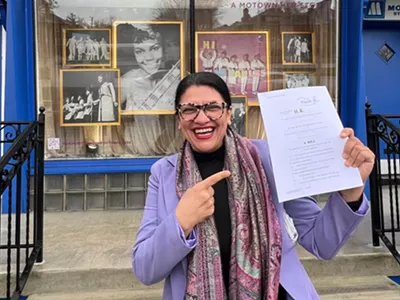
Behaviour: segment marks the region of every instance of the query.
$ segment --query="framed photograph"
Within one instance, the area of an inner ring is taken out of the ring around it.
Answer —
[[[63,29],[63,67],[67,66],[76,67],[111,67],[112,60],[111,57],[111,50],[110,46],[111,38],[111,29],[89,28],[91,29],[73,28],[69,28],[67,29]]]
[[[283,75],[283,88],[286,89],[301,87],[305,87],[314,86],[316,85],[316,73],[314,72],[309,72],[303,71],[305,72],[284,72]]]
[[[282,32],[282,63],[285,65],[304,65],[315,64],[315,41],[313,32]]]
[[[196,71],[202,71],[213,72],[219,75],[227,83],[232,95],[246,95],[247,97],[249,106],[258,106],[257,92],[270,91],[269,80],[270,53],[269,50],[269,34],[267,31],[263,32],[253,31],[229,31],[225,32],[196,32],[196,51]]]
[[[60,71],[60,119],[61,126],[88,126],[111,125],[120,125],[120,120],[119,106],[120,100],[120,75],[119,70],[113,69],[65,69]]]
[[[247,133],[247,119],[248,105],[247,96],[233,96],[231,97],[232,103],[232,122],[231,126],[236,132],[245,137],[246,137]]]
[[[142,114],[175,114],[174,100],[177,86],[184,75],[185,68],[184,63],[184,46],[183,22],[173,21],[118,21],[113,23],[113,37],[114,53],[113,66],[121,70],[121,114],[129,115]]]

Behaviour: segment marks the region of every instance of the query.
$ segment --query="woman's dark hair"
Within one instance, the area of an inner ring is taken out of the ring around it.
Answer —
[[[225,82],[221,77],[214,73],[210,72],[196,72],[198,73],[193,73],[185,77],[179,84],[177,88],[175,99],[175,108],[177,108],[180,102],[182,96],[186,91],[186,90],[192,86],[206,86],[212,88],[217,91],[228,105],[229,108],[231,105],[231,98],[229,90]]]
[[[133,37],[133,43],[142,43],[148,40],[156,40],[159,42],[161,42],[161,34],[158,32],[152,31],[152,29],[147,30],[143,30],[133,26],[134,30]]]

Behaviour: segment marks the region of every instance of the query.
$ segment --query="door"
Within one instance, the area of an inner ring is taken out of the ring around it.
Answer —
[[[372,110],[374,113],[387,114],[400,114],[400,94],[396,92],[400,85],[400,28],[393,29],[387,28],[372,29],[364,29],[363,33],[364,49],[364,62],[366,86],[366,95],[368,100],[372,105]],[[383,59],[379,55],[380,49],[384,57]],[[390,60],[386,63],[385,58]],[[391,56],[391,51],[395,52]]]

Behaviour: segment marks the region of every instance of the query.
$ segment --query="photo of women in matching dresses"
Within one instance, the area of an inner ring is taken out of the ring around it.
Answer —
[[[63,59],[63,66],[111,66],[111,55],[110,51],[111,29],[97,29],[93,28],[91,29],[64,29]]]
[[[299,72],[286,72],[288,73],[284,73],[284,88],[290,89],[291,88],[304,87],[315,86],[316,84],[316,78],[315,73]]]
[[[314,43],[313,39],[314,35],[310,32],[282,32],[282,45],[283,49],[282,54],[283,64],[315,64],[314,55],[314,51],[313,47]]]
[[[118,90],[119,84],[119,70],[62,70],[60,76],[62,88],[61,89],[61,126],[86,126],[106,124],[109,125],[119,125],[119,94]]]
[[[161,22],[138,23],[138,22],[121,23],[115,22],[114,27],[116,34],[115,52],[116,56],[114,62],[114,66],[121,70],[121,112],[124,114],[140,114],[144,112],[157,114],[170,113],[174,113],[174,100],[176,88],[182,77],[184,68],[182,65],[182,28],[183,24],[180,22]]]
[[[196,71],[204,71],[213,72],[217,74],[227,83],[232,95],[246,95],[250,104],[257,104],[257,93],[268,91],[269,89],[267,77],[268,73],[267,67],[269,62],[267,61],[268,45],[268,32],[263,33],[233,32],[226,33],[212,32],[198,32],[196,35],[197,48],[196,55]]]

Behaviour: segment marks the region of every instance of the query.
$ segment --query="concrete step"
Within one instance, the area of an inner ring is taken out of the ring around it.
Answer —
[[[48,270],[42,266],[35,266],[27,284],[25,288],[26,292],[31,293],[68,292],[72,290],[77,291],[100,290],[104,289],[108,290],[117,289],[138,289],[136,290],[148,289],[133,275],[131,267],[121,268],[96,268]],[[311,278],[318,280],[321,278],[329,278],[333,275],[337,278],[345,277],[344,278],[364,276],[367,274],[370,276],[393,276],[400,275],[400,268],[391,255],[379,254],[371,255],[358,255],[340,256],[331,261],[321,261],[315,258],[301,258],[302,262]],[[162,288],[163,283],[159,283],[154,288]]]
[[[160,300],[162,296],[162,290],[153,289],[155,290],[103,290],[91,292],[56,293],[30,295],[28,298],[30,300],[88,300],[131,300],[135,299],[148,300]]]
[[[353,277],[345,276],[341,277],[335,276],[312,278],[313,283],[322,300],[352,299],[386,299],[400,299],[400,286],[385,276],[367,276]],[[397,295],[396,298],[389,298],[393,295]],[[370,296],[375,298],[367,298]]]
[[[30,294],[51,293],[85,292],[103,290],[147,290],[132,274],[131,265],[132,246],[142,218],[142,211],[97,211],[99,212],[46,213],[44,264],[35,266],[24,291]],[[320,261],[301,247],[297,247],[298,254],[310,277],[315,278],[330,276],[346,277],[369,276],[381,276],[400,275],[400,267],[385,247],[375,248],[370,245],[371,236],[370,220],[368,215],[354,235],[339,252],[336,258],[331,261]],[[0,263],[0,297],[2,289],[5,285],[5,275],[6,265]],[[162,287],[161,283],[158,288]]]
[[[30,294],[53,293],[86,292],[104,290],[148,290],[133,276],[131,268],[131,259],[132,247],[142,216],[142,211],[100,211],[94,212],[59,213],[46,213],[44,264],[40,265],[35,265],[24,292]],[[371,233],[369,216],[367,216],[354,235],[339,252],[336,258],[331,261],[320,261],[299,246],[297,250],[301,260],[311,278],[319,278],[329,276],[347,277],[370,276],[381,276],[400,275],[400,267],[385,247],[375,248],[370,245]],[[6,265],[0,261],[0,297],[4,294]],[[0,252],[0,256],[5,254],[4,250]],[[163,284],[159,284],[157,288],[161,288]]]
[[[322,300],[335,300],[339,299],[344,300],[396,300],[400,299],[400,286],[396,284],[386,277],[382,276],[346,277],[336,277],[331,277],[317,278],[313,280],[315,286]],[[136,299],[151,300],[161,299],[162,291],[159,285],[145,289],[140,290],[132,289],[124,289],[88,291],[56,293],[28,294],[30,300],[70,300],[74,299],[85,300],[132,300]]]
[[[399,300],[400,298],[400,291],[389,291],[381,292],[383,291],[379,291],[377,292],[364,292],[348,293],[337,295],[334,294],[330,295],[321,296],[321,300],[375,300]]]

